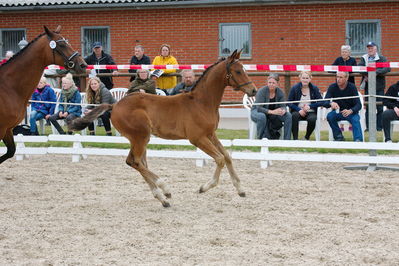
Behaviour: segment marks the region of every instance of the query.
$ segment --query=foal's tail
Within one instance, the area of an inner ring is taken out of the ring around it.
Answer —
[[[96,119],[107,111],[112,110],[113,106],[113,104],[100,104],[102,105],[96,107],[89,112],[88,114],[83,117],[72,120],[72,122],[68,124],[68,129],[71,131],[77,131],[82,130],[88,126]]]

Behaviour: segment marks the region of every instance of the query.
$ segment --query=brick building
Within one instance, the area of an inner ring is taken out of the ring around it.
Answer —
[[[16,50],[22,37],[31,40],[43,31],[43,24],[54,30],[58,24],[63,26],[62,34],[67,37],[74,48],[80,50],[85,56],[90,50],[90,46],[93,41],[102,41],[106,50],[113,56],[117,64],[128,64],[134,46],[139,43],[145,46],[147,55],[152,59],[158,54],[160,45],[166,43],[171,45],[173,54],[180,64],[210,64],[216,61],[218,57],[236,48],[244,48],[244,64],[306,64],[329,65],[340,55],[340,45],[349,43],[354,51],[353,56],[359,56],[365,53],[365,45],[370,39],[378,43],[382,53],[391,61],[399,61],[398,37],[399,29],[399,1],[345,1],[267,0],[193,0],[55,0],[0,0],[0,44],[1,58],[7,50]],[[333,77],[315,77],[313,82],[325,91],[327,85],[333,81]],[[241,101],[242,94],[227,90],[224,101]],[[116,87],[127,87],[128,77],[117,77]],[[265,83],[265,77],[253,77],[258,87]],[[388,84],[392,83],[398,78],[389,76]],[[292,78],[292,83],[297,82],[297,78]]]

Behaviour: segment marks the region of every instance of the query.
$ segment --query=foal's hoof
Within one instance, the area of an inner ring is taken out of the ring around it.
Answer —
[[[163,207],[167,208],[171,206],[168,202],[164,202],[162,203]]]
[[[199,190],[199,193],[204,193],[205,191],[204,192],[202,185]]]
[[[164,194],[166,198],[171,198],[171,193],[166,193]]]
[[[240,192],[242,193],[238,193],[240,197],[246,197],[246,193],[244,192]]]

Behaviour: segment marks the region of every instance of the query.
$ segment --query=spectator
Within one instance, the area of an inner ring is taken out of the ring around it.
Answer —
[[[331,107],[332,111],[327,114],[327,119],[330,126],[332,130],[335,141],[343,141],[345,140],[340,129],[338,125],[338,121],[345,120],[349,121],[352,126],[353,137],[354,141],[363,141],[363,136],[360,121],[360,117],[358,113],[361,108],[361,103],[358,97],[358,92],[354,83],[348,82],[349,74],[350,73],[346,72],[338,71],[336,75],[336,83],[331,84],[328,88],[325,98],[335,98],[352,96],[356,96],[356,98],[334,100],[330,103],[331,102],[324,102],[324,106],[328,108]]]
[[[166,44],[163,44],[160,49],[160,55],[155,57],[152,63],[154,65],[177,65],[178,63],[176,59],[176,58],[171,55],[170,54],[170,46]],[[177,84],[177,80],[176,76],[172,76],[164,77],[166,76],[161,76],[156,80],[157,86],[157,87],[161,89],[162,89],[166,94],[168,89],[170,89],[174,88]],[[162,71],[166,74],[176,73],[176,69],[165,69]]]
[[[182,82],[172,89],[168,90],[168,94],[171,95],[175,95],[179,94],[183,92],[190,92],[195,85],[195,74],[193,70],[186,69],[181,72],[182,80]]]
[[[149,76],[150,74],[148,70],[143,69],[139,69],[136,74],[137,76],[135,80],[130,84],[127,94],[129,94],[133,92],[156,94],[155,80],[151,79]]]
[[[392,142],[390,133],[390,129],[391,121],[398,120],[399,120],[399,82],[397,82],[397,83],[391,86],[390,86],[385,95],[386,96],[397,97],[396,99],[392,99],[384,98],[383,100],[383,104],[388,108],[383,112],[382,117],[382,122],[385,138],[385,142]]]
[[[267,79],[267,86],[262,87],[257,93],[255,103],[266,103],[262,105],[253,105],[251,112],[251,119],[257,124],[257,137],[260,139],[264,138],[273,139],[278,139],[280,136],[279,129],[284,125],[284,139],[289,141],[291,134],[291,124],[292,122],[290,113],[286,111],[286,105],[277,103],[275,104],[269,104],[267,103],[279,102],[284,102],[284,95],[282,90],[278,87],[279,81],[279,75],[272,72]]]
[[[317,108],[323,104],[322,102],[310,102],[308,100],[321,99],[322,97],[319,91],[319,88],[311,83],[312,76],[310,72],[302,71],[299,76],[300,82],[294,85],[291,89],[289,94],[288,101],[300,101],[302,102],[290,103],[287,105],[290,107],[292,118],[292,129],[293,139],[298,140],[299,121],[303,120],[307,121],[307,126],[306,133],[304,139],[309,140],[310,136],[315,128],[317,116]]]
[[[150,65],[151,63],[150,58],[144,54],[144,47],[141,45],[136,45],[134,49],[134,53],[135,55],[131,57],[130,61],[130,65]],[[136,75],[132,75],[130,79],[130,83],[131,82],[135,79]],[[129,73],[136,73],[136,70],[134,69],[129,69]]]
[[[67,74],[66,76],[62,78],[62,87],[60,99],[60,103],[57,112],[49,118],[50,121],[55,127],[60,134],[66,134],[62,128],[56,120],[61,120],[65,119],[68,125],[73,119],[81,116],[82,112],[81,101],[81,96],[79,91],[74,82],[71,74]],[[68,130],[68,134],[72,134],[72,132]]]
[[[86,63],[89,65],[114,65],[116,64],[113,59],[111,55],[105,53],[103,50],[102,44],[99,42],[94,42],[92,46],[93,52],[93,53],[85,58]],[[112,89],[114,85],[112,76],[104,76],[100,77],[101,82],[105,85],[108,90]],[[105,69],[98,70],[93,69],[92,71],[88,70],[88,72],[93,74],[104,73],[113,73],[113,75],[115,75],[119,74],[119,72],[115,70]]]
[[[31,135],[39,135],[37,128],[36,121],[43,119],[49,120],[50,116],[54,114],[55,105],[56,101],[56,96],[54,90],[48,85],[45,77],[41,77],[36,89],[33,93],[31,99],[34,101],[38,101],[55,102],[53,103],[47,103],[33,102],[31,103],[30,122],[30,129]]]
[[[53,88],[60,88],[60,81],[59,77],[46,77],[47,83]],[[60,74],[60,70],[52,67],[57,66],[53,64],[48,66],[49,68],[44,70],[44,74],[45,76],[50,75],[56,75]]]
[[[106,103],[108,104],[112,104],[116,102],[112,95],[98,77],[94,77],[89,80],[86,92],[87,98],[87,104],[102,104]],[[103,123],[107,136],[112,136],[111,126],[110,119],[111,114],[108,110],[100,116]],[[90,135],[95,135],[94,127],[94,123],[92,123],[88,126]],[[86,108],[85,114],[87,114],[96,106],[90,105]]]
[[[12,51],[7,51],[5,55],[5,58],[4,59],[0,61],[0,65],[1,65],[7,62],[14,54],[14,52]]]
[[[357,63],[355,58],[351,57],[351,47],[348,45],[342,45],[341,48],[341,57],[336,58],[332,65],[345,66],[357,66]],[[355,84],[355,77],[350,75],[348,81],[351,82]],[[349,74],[350,74],[354,72],[349,72]]]
[[[377,45],[373,42],[369,42],[367,45],[367,54],[363,55],[360,60],[359,66],[366,66],[370,63],[383,62],[387,62],[387,58],[377,53],[378,49]],[[376,73],[376,95],[384,95],[385,86],[386,86],[385,74],[392,70],[388,67],[382,68],[377,68]],[[381,98],[377,98],[377,107],[376,105],[377,113],[377,131],[382,131],[382,119],[383,107]],[[365,94],[369,94],[368,85],[368,78],[367,73],[362,77],[362,82],[361,88],[365,88]],[[366,131],[369,127],[369,117],[368,112],[369,108],[367,104],[366,111]],[[368,100],[368,98],[365,99]]]

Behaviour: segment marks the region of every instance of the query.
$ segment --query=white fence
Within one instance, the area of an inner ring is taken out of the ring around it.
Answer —
[[[370,149],[376,150],[399,151],[399,143],[363,142],[346,142],[312,141],[262,140],[237,139],[233,140],[221,140],[223,146],[227,147],[236,146],[259,147],[261,148],[260,152],[232,151],[232,159],[255,160],[260,161],[260,166],[264,168],[268,167],[272,161],[278,160],[287,161],[341,162],[346,163],[387,164],[399,164],[399,155],[373,156],[369,156],[366,152]],[[24,136],[20,135],[14,137],[16,144],[16,159],[21,160],[30,155],[61,154],[71,155],[73,162],[78,162],[90,155],[121,156],[127,156],[129,149],[100,148],[83,147],[82,143],[116,143],[129,144],[128,140],[124,137],[110,136],[82,136],[77,134],[75,135]],[[212,159],[201,150],[198,149],[194,150],[147,150],[147,157],[181,158],[196,159],[196,166],[203,166],[206,160]],[[303,152],[270,152],[269,147],[307,148],[348,149],[365,150],[365,154],[331,154]],[[25,143],[29,142],[36,143],[45,143],[49,141],[55,141],[72,142],[72,147],[26,147]],[[168,140],[152,137],[149,144],[187,146],[192,146],[188,140]],[[3,154],[6,152],[6,148],[1,146],[0,153]]]

